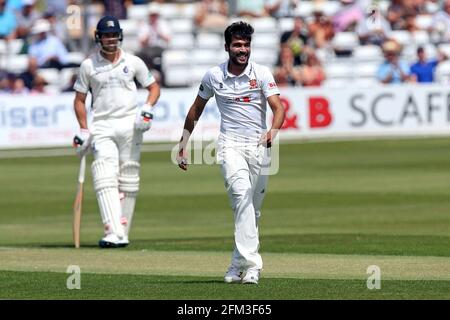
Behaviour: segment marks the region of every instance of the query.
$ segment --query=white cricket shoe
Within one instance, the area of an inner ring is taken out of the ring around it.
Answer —
[[[122,246],[126,246],[130,243],[129,242],[128,236],[124,236],[120,241],[119,239],[119,244],[121,244]]]
[[[229,270],[225,273],[224,280],[225,283],[241,283],[242,280],[241,275],[242,273],[239,268],[236,267],[232,265],[227,269]]]
[[[99,241],[98,245],[102,248],[117,248],[124,247],[129,243],[126,243],[126,244],[121,241],[125,240],[123,238],[119,238],[117,235],[113,234],[108,234]]]
[[[242,283],[245,284],[258,284],[260,274],[260,270],[258,269],[253,269],[251,268],[247,270],[246,274],[242,279]]]

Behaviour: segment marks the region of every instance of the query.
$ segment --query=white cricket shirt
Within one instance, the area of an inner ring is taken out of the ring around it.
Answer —
[[[226,134],[231,134],[240,136],[259,135],[266,129],[266,120],[267,98],[280,92],[268,67],[266,67],[250,61],[243,73],[237,76],[228,72],[228,61],[225,62],[207,71],[202,80],[198,93],[201,98],[207,100],[213,96],[215,97],[221,117],[220,132]]]
[[[121,50],[121,55],[117,62],[113,64],[102,56],[99,52],[94,53],[81,64],[76,82],[74,88],[77,92],[86,93],[91,92],[93,101],[92,108],[93,120],[117,118],[121,118],[135,114],[137,103],[137,89],[134,78],[144,87],[151,85],[155,80],[153,76],[143,61],[136,56],[127,53]]]

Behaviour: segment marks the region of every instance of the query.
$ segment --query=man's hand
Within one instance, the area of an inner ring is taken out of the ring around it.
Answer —
[[[75,135],[73,139],[73,145],[76,149],[76,152],[79,157],[81,157],[88,153],[90,149],[91,139],[91,135],[88,129],[81,129],[79,134]]]
[[[148,104],[145,104],[138,108],[138,111],[136,115],[135,124],[135,129],[144,132],[150,129],[152,124],[153,115],[151,111],[152,106]]]
[[[186,171],[187,169],[188,164],[187,161],[187,156],[186,152],[184,148],[180,148],[176,158],[178,163],[178,165],[182,170]]]
[[[271,148],[273,136],[272,135],[272,129],[271,131],[265,132],[261,137],[259,141],[258,145],[262,145],[268,148]]]

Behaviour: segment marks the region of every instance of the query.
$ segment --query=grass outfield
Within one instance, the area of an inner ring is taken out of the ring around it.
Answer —
[[[73,299],[314,299],[450,299],[450,141],[446,139],[419,139],[409,140],[362,141],[281,145],[280,172],[271,177],[261,219],[261,251],[265,264],[263,277],[257,287],[221,284],[231,254],[233,229],[232,215],[218,166],[191,166],[188,172],[183,172],[171,163],[169,152],[143,153],[141,187],[131,236],[132,243],[128,248],[112,251],[96,249],[96,244],[103,231],[90,176],[88,171],[83,211],[81,250],[72,249],[71,230],[71,208],[75,194],[78,163],[77,157],[0,159],[2,193],[0,197],[0,298]],[[79,265],[82,272],[82,290],[66,290],[66,267],[72,264]],[[366,269],[370,264],[381,267],[382,290],[368,290]]]

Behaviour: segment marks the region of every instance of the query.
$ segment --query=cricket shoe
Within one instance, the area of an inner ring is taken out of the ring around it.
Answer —
[[[258,284],[260,274],[260,270],[258,269],[253,269],[251,268],[247,270],[246,274],[242,279],[242,283],[245,284]]]
[[[242,279],[241,277],[242,273],[239,268],[236,267],[232,265],[227,269],[229,270],[225,273],[224,280],[225,283],[241,283]]]
[[[128,240],[127,238],[125,243],[124,240],[126,239],[120,239],[117,235],[113,234],[109,234],[107,235],[101,239],[98,244],[100,248],[119,248],[124,247],[128,245]]]

